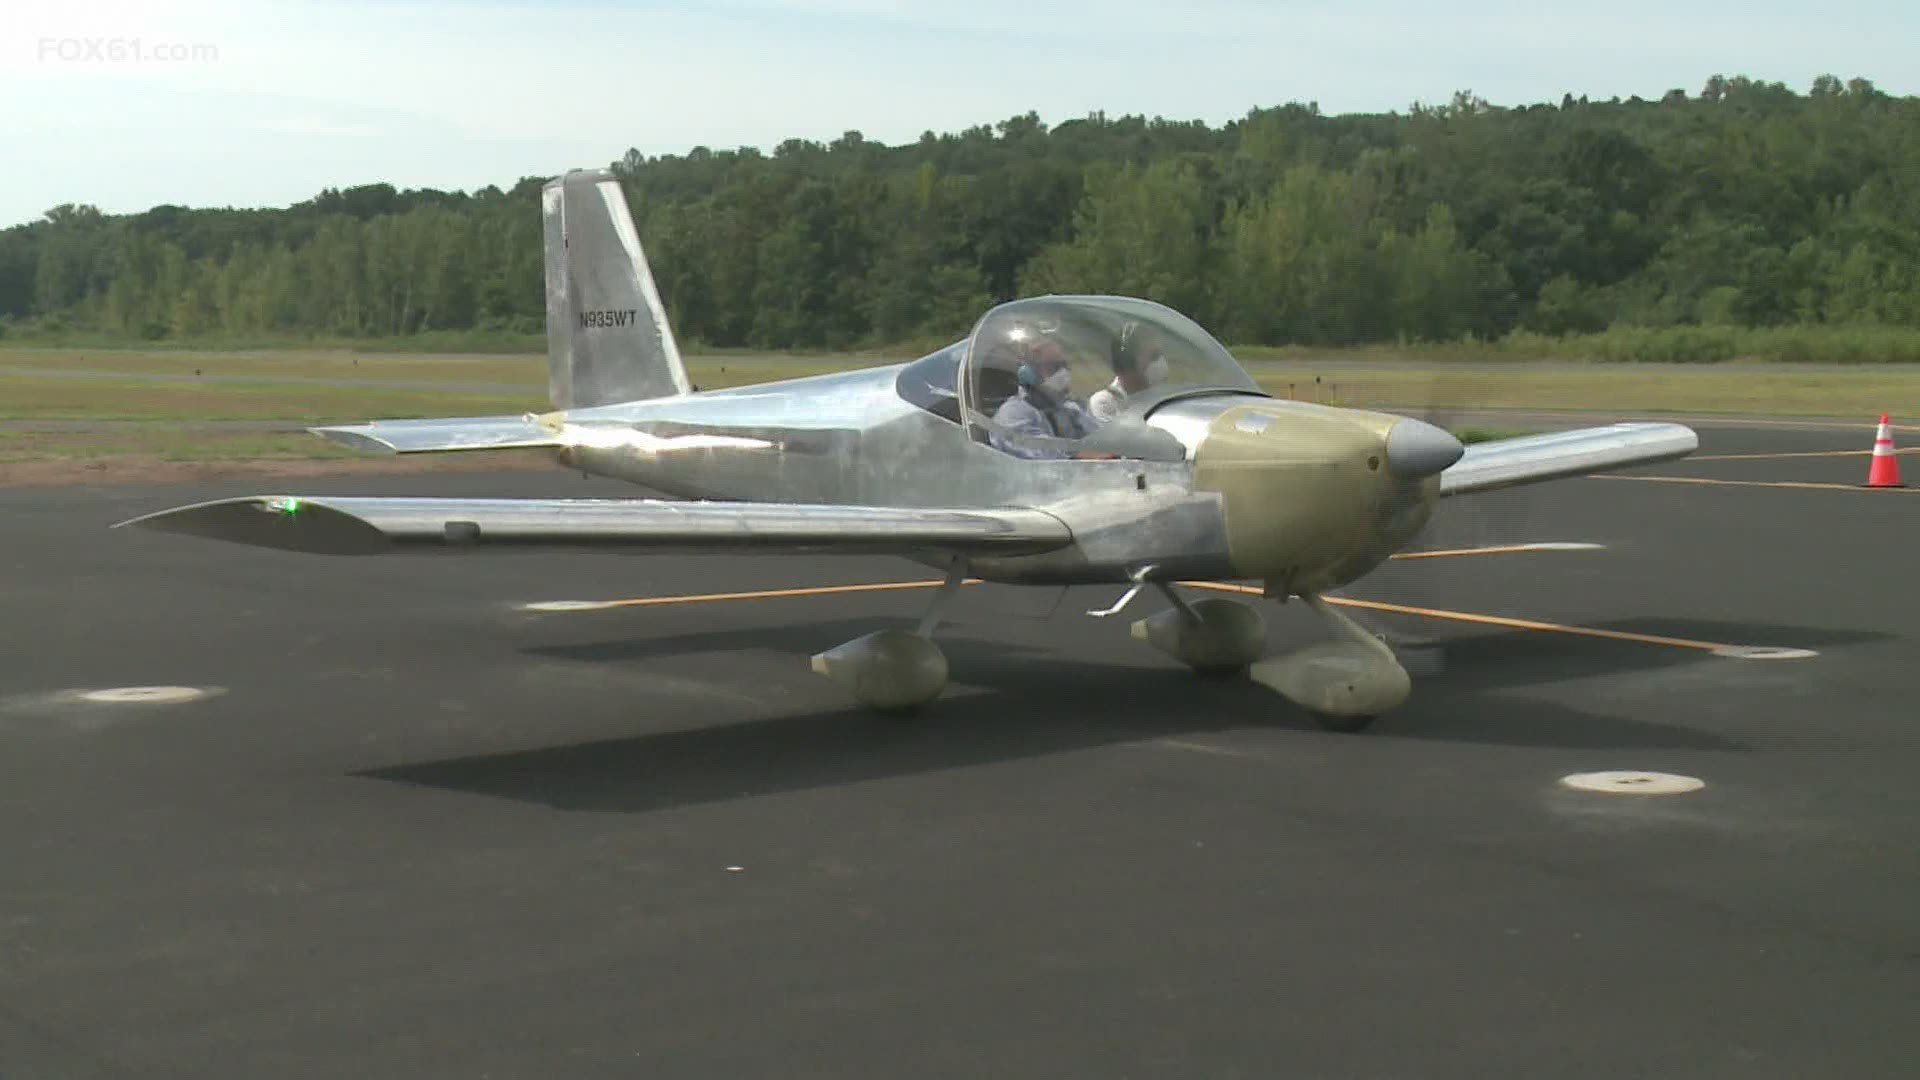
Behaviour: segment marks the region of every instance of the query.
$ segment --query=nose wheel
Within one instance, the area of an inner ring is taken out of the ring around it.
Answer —
[[[1309,711],[1324,730],[1355,733],[1367,727],[1379,714],[1403,703],[1410,694],[1412,680],[1389,646],[1330,605],[1319,594],[1305,593],[1300,597],[1345,640],[1322,643],[1252,665],[1249,676]]]
[[[1361,732],[1368,728],[1376,719],[1374,715],[1344,716],[1317,712],[1312,714],[1317,726],[1328,732],[1343,734],[1353,734]]]
[[[1241,671],[1309,712],[1322,729],[1349,734],[1366,729],[1379,714],[1402,703],[1410,693],[1411,680],[1390,647],[1312,592],[1301,597],[1343,640],[1323,642],[1277,657],[1259,660],[1265,645],[1265,626],[1258,612],[1246,604],[1218,598],[1189,602],[1161,584],[1173,607],[1132,624],[1133,635],[1203,675],[1237,674]]]

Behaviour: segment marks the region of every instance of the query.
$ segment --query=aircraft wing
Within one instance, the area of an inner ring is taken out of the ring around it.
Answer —
[[[1479,443],[1469,446],[1461,458],[1441,473],[1441,495],[1451,496],[1683,457],[1698,448],[1698,437],[1689,427],[1667,423],[1624,423]]]
[[[310,432],[356,450],[397,454],[563,446],[557,426],[542,423],[534,416],[493,416],[414,420],[378,421],[360,424],[308,428]]]
[[[983,554],[1023,554],[1065,547],[1073,538],[1067,526],[1049,513],[1028,509],[956,509],[624,499],[494,499],[264,495],[214,501],[171,509],[119,523],[116,527],[131,526],[266,547],[320,554],[376,554],[397,551],[468,551],[478,549],[590,549],[624,551],[748,549],[756,551],[898,553],[938,550]]]

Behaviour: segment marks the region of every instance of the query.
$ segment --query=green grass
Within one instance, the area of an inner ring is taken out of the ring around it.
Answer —
[[[361,455],[304,432],[286,433],[232,433],[184,432],[157,426],[153,428],[104,432],[0,432],[0,462],[63,460],[88,460],[130,457],[154,458],[169,461],[290,460],[349,458]]]
[[[291,379],[330,379],[364,381],[447,382],[449,391],[460,391],[460,384],[492,384],[526,387],[529,393],[544,398],[548,381],[545,355],[501,356],[454,354],[367,355],[341,351],[308,349],[281,351],[242,350],[233,352],[0,348],[0,378],[26,371],[65,370],[143,376],[244,378],[269,383]],[[853,356],[809,356],[733,353],[688,356],[689,376],[704,389],[789,379],[893,362],[901,358]]]
[[[71,327],[48,329],[36,324],[16,324],[0,337],[9,346],[87,350],[138,350],[150,352],[331,351],[383,354],[402,353],[545,354],[545,333],[518,333],[506,331],[433,331],[413,335],[378,337],[346,337],[323,334],[261,333],[151,339],[126,334]]]
[[[17,369],[59,369],[132,375],[205,376],[255,378],[267,381],[290,378],[429,381],[516,384],[544,393],[546,378],[545,356],[486,356],[467,354],[429,354],[369,356],[338,350],[242,350],[226,352],[135,349],[113,350],[0,348],[0,376]]]
[[[1647,365],[1497,369],[1449,369],[1443,365],[1329,369],[1317,373],[1313,366],[1257,365],[1253,374],[1269,393],[1348,406],[1393,409],[1559,409],[1607,412],[1660,412],[1787,416],[1866,416],[1888,410],[1902,416],[1920,416],[1920,368],[1778,369],[1747,365],[1682,368]]]
[[[304,424],[434,416],[516,414],[547,409],[544,357],[435,354],[370,356],[321,350],[206,352],[44,350],[0,348],[0,420],[146,420],[141,431],[45,432],[0,429],[0,459],[21,460],[86,456],[143,455],[183,460],[338,456],[344,452],[305,434],[180,432],[170,425],[200,420],[274,420]],[[1413,362],[1377,356],[1363,363],[1328,363],[1323,356],[1254,359],[1248,367],[1268,392],[1341,405],[1399,410],[1560,409],[1616,413],[1659,412],[1775,415],[1920,416],[1920,366],[1779,367],[1758,363],[1690,365],[1610,364],[1460,364],[1447,359]],[[873,365],[889,358],[729,354],[689,357],[690,377],[706,389],[787,379]],[[1467,441],[1524,434],[1506,427],[1466,427],[1459,432]],[[50,377],[29,372],[49,367],[109,373],[103,378]],[[223,382],[151,377],[189,374],[196,369],[246,381]],[[288,382],[288,378],[353,380],[354,385]],[[512,392],[472,390],[474,384],[525,387]]]
[[[1387,342],[1349,346],[1240,345],[1233,350],[1244,360],[1296,360],[1335,358],[1360,362],[1434,363],[1544,360],[1694,364],[1739,361],[1850,364],[1920,364],[1920,327],[1803,324],[1774,327],[1694,326],[1644,327],[1619,325],[1597,333],[1551,336],[1517,330],[1497,340],[1430,343]],[[2,343],[9,349],[87,353],[139,353],[151,356],[230,355],[234,354],[445,357],[530,359],[536,367],[546,348],[543,334],[506,331],[440,331],[392,337],[341,337],[324,335],[258,334],[150,341],[76,328],[49,331],[27,322],[14,325]],[[690,341],[682,344],[688,354],[783,356],[826,364],[849,358],[870,362],[921,355],[949,343],[944,339],[926,339],[824,352],[715,350]]]
[[[1626,363],[1678,365],[1798,363],[1843,366],[1920,364],[1920,327],[1801,325],[1780,327],[1740,327],[1694,326],[1652,327],[1617,326],[1599,333],[1553,336],[1517,331],[1495,340],[1436,343],[1384,343],[1339,347],[1279,346],[1238,346],[1232,351],[1244,361],[1309,362],[1334,360],[1349,364],[1440,365],[1467,363],[1523,365],[1541,361],[1611,364]]]
[[[1884,326],[1806,325],[1762,328],[1689,326],[1655,328],[1619,326],[1597,334],[1554,337],[1517,332],[1500,342],[1503,351],[1520,355],[1591,361],[1692,364],[1742,361],[1842,364],[1920,364],[1920,329]]]
[[[1452,434],[1464,444],[1471,445],[1477,443],[1494,441],[1522,437],[1539,433],[1530,429],[1498,428],[1467,426],[1452,428]]]
[[[531,389],[525,394],[485,394],[415,389],[258,382],[202,384],[109,379],[72,379],[10,374],[0,367],[0,419],[231,420],[279,420],[325,422],[383,417],[390,418],[516,413],[547,408],[544,392]]]
[[[154,381],[142,375],[175,373],[172,360],[147,354],[85,357],[85,370],[111,372],[124,378],[60,378],[20,372],[19,368],[60,366],[37,353],[0,352],[0,419],[279,419],[312,422],[456,415],[514,414],[546,409],[544,375],[498,366],[501,362],[416,357],[368,358],[342,369],[337,357],[302,354],[198,358],[202,371],[249,379],[245,382]],[[1786,415],[1855,415],[1890,411],[1903,416],[1920,415],[1920,367],[1884,366],[1839,369],[1771,368],[1762,365],[1698,366],[1609,365],[1499,368],[1396,364],[1338,368],[1270,361],[1250,365],[1260,384],[1272,394],[1351,406],[1411,409],[1530,408]],[[864,365],[862,358],[693,357],[689,374],[698,385],[709,389],[812,375]],[[278,381],[286,378],[350,378],[373,386]],[[472,383],[525,386],[524,391],[487,391],[464,388]],[[403,380],[410,383],[445,382],[447,389],[378,383]]]

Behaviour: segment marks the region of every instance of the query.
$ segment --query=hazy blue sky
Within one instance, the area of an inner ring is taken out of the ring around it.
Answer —
[[[287,205],[326,187],[373,182],[466,189],[612,161],[632,146],[651,154],[835,136],[850,128],[889,143],[1035,111],[1050,123],[1100,110],[1222,122],[1258,106],[1314,100],[1327,112],[1398,110],[1469,88],[1499,105],[1558,99],[1562,93],[1654,97],[1675,86],[1694,92],[1715,72],[1784,81],[1802,92],[1816,74],[1864,75],[1894,94],[1920,90],[1920,3],[1873,0],[1830,8],[1799,2],[1590,3],[1569,14],[1540,3],[1343,2],[995,0],[925,4],[893,0],[742,0],[630,2],[172,3],[8,0],[0,31],[0,225],[29,220],[59,202],[91,202],[113,212],[157,205]]]

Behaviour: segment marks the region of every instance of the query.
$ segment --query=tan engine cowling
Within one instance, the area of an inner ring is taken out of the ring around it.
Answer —
[[[1220,492],[1224,500],[1229,556],[1237,575],[1280,583],[1290,592],[1320,591],[1360,576],[1409,540],[1426,522],[1438,493],[1438,475],[1465,450],[1450,434],[1420,421],[1388,414],[1283,401],[1257,401],[1228,407],[1212,418],[1194,452],[1196,488]]]

